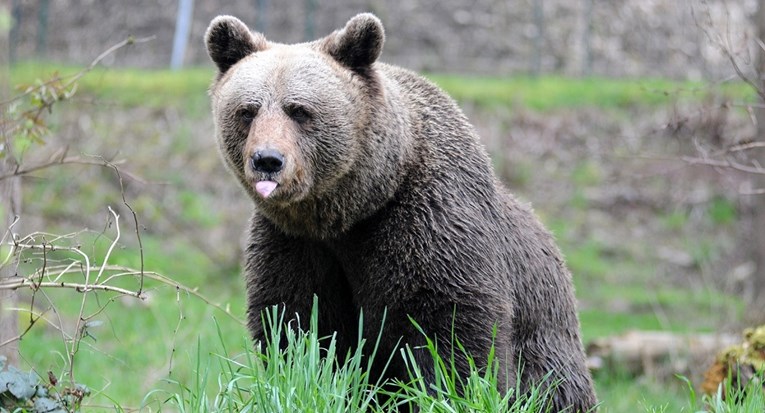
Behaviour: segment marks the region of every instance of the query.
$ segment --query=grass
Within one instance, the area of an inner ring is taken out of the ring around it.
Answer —
[[[194,114],[200,114],[200,110],[208,108],[208,97],[206,91],[212,80],[214,72],[211,68],[203,68],[187,69],[181,72],[166,70],[114,69],[98,67],[79,81],[78,93],[89,96],[102,104],[112,103],[124,106],[140,106],[155,108],[171,106],[180,107]],[[74,75],[83,68],[42,62],[23,62],[13,66],[11,70],[11,82],[15,85],[26,85],[33,84],[39,79],[48,79],[55,73],[62,77]]]
[[[566,108],[592,107],[605,109],[638,106],[651,106],[672,103],[679,98],[701,100],[717,89],[699,82],[678,82],[662,79],[571,78],[556,76],[530,77],[526,76],[486,77],[459,75],[431,74],[429,78],[462,103],[471,103],[484,108],[515,107],[544,111]],[[181,105],[195,112],[207,106],[206,91],[212,81],[214,70],[211,66],[185,69],[181,71],[162,70],[114,69],[97,68],[81,81],[81,90],[106,102],[113,101],[130,106],[164,107],[170,105]],[[63,76],[76,73],[80,68],[52,63],[24,62],[15,65],[11,71],[12,84],[32,84],[36,79],[45,78],[55,71]],[[745,84],[727,84],[720,89],[723,93],[736,99],[753,99],[753,95]]]
[[[714,395],[703,395],[701,401],[708,412],[721,413],[754,412],[759,412],[765,410],[765,390],[762,385],[762,376],[751,380],[742,387],[735,386],[729,377],[718,390]],[[696,405],[696,397],[691,383],[688,383],[688,389],[690,396],[692,405]]]
[[[434,382],[425,382],[411,350],[405,347],[398,356],[406,359],[411,379],[405,382],[388,383],[372,382],[368,374],[373,358],[384,356],[376,353],[376,344],[359,339],[354,352],[345,357],[346,362],[338,362],[334,337],[320,337],[314,333],[317,329],[316,300],[308,330],[284,327],[283,314],[275,307],[266,312],[269,335],[263,349],[252,350],[246,343],[242,353],[233,358],[228,356],[224,335],[218,334],[223,353],[205,361],[197,352],[195,378],[188,384],[172,380],[173,390],[154,390],[146,397],[152,410],[168,409],[181,412],[284,412],[385,412],[408,411],[413,408],[421,412],[445,413],[458,412],[527,413],[547,413],[546,403],[554,395],[555,386],[534,386],[525,394],[520,394],[515,387],[503,392],[497,389],[498,370],[491,356],[485,369],[478,368],[469,356],[470,374],[464,379],[455,376],[453,360],[441,358],[434,342],[428,339],[426,347],[436,368]],[[688,379],[680,378],[672,385],[674,394],[668,393],[665,385],[642,380],[612,380],[607,381],[611,391],[622,396],[601,405],[600,411],[691,412],[706,413],[757,412],[765,408],[765,394],[758,380],[753,380],[742,388],[733,387],[729,378],[717,394],[697,396]]]
[[[249,344],[245,343],[245,352],[234,359],[224,355],[217,358],[219,369],[218,390],[210,396],[207,392],[211,369],[198,353],[196,362],[197,375],[191,386],[179,381],[170,381],[178,391],[168,393],[169,397],[162,395],[163,391],[151,392],[148,397],[158,400],[163,405],[177,411],[210,412],[224,411],[243,412],[256,411],[265,412],[305,411],[326,412],[364,412],[373,410],[376,394],[381,388],[379,383],[370,383],[368,374],[369,364],[374,357],[374,348],[371,356],[365,358],[364,353],[370,346],[360,338],[354,353],[347,356],[347,362],[341,365],[336,363],[336,358],[343,359],[347,355],[337,354],[334,337],[324,338],[316,334],[318,322],[317,311],[313,312],[309,324],[305,329],[289,328],[284,325],[284,313],[273,307],[265,315],[271,336],[262,352],[251,350]],[[226,338],[219,332],[220,346],[226,355]]]
[[[701,284],[690,287],[679,287],[663,281],[656,274],[656,269],[633,257],[611,251],[608,246],[593,240],[581,240],[579,235],[569,233],[568,229],[572,224],[554,220],[550,226],[573,274],[578,298],[584,305],[579,309],[584,343],[601,336],[620,334],[632,330],[662,330],[682,333],[715,331],[719,325],[730,322],[732,316],[740,316],[745,308],[743,300],[739,297],[721,292]],[[703,265],[710,261],[709,252],[698,254],[695,260]],[[669,215],[673,221],[679,220],[674,212]],[[727,221],[723,223],[711,220],[715,225],[727,225]],[[689,245],[689,250],[693,252],[698,248]],[[688,240],[697,244],[702,240]]]
[[[530,77],[522,76],[504,77],[488,77],[441,75],[433,75],[429,77],[460,102],[471,102],[483,108],[510,107],[518,107],[541,111],[569,108],[593,107],[598,108],[627,108],[633,106],[651,106],[672,103],[679,97],[687,99],[701,99],[709,94],[710,89],[707,85],[697,82],[677,82],[661,79],[572,78],[553,76]],[[725,93],[737,98],[745,99],[750,97],[751,93],[744,85],[730,85],[723,89]]]
[[[262,351],[245,348],[244,353],[236,358],[218,357],[217,391],[208,395],[206,384],[212,380],[210,365],[203,365],[202,357],[197,358],[197,375],[191,387],[175,380],[176,391],[172,392],[157,391],[150,394],[162,407],[169,407],[175,411],[213,412],[222,411],[249,412],[382,412],[409,411],[412,407],[422,412],[489,412],[504,413],[545,412],[546,403],[554,391],[554,386],[534,388],[525,395],[519,395],[515,389],[500,392],[497,387],[498,370],[491,356],[488,369],[479,369],[469,356],[470,374],[464,380],[455,376],[453,360],[442,359],[437,352],[435,343],[429,340],[426,348],[436,367],[436,379],[433,383],[426,382],[410,348],[402,348],[400,355],[377,354],[377,343],[367,343],[360,336],[354,351],[349,355],[336,354],[334,337],[321,337],[317,335],[317,303],[315,299],[308,330],[283,327],[284,314],[275,307],[266,312],[266,324],[270,333]],[[372,380],[368,372],[375,357],[404,357],[410,370],[410,380],[391,384]],[[225,341],[221,335],[221,347],[225,348]],[[336,362],[345,358],[345,362]]]
[[[68,372],[71,366],[77,383],[86,383],[94,392],[87,402],[92,405],[107,406],[115,401],[126,407],[136,407],[148,392],[168,378],[185,382],[193,379],[193,364],[188,361],[194,351],[213,352],[219,336],[229,337],[232,342],[240,343],[246,335],[244,325],[196,297],[170,285],[146,279],[144,286],[146,300],[99,292],[91,292],[85,300],[84,314],[98,314],[83,336],[72,367],[68,362],[67,353],[70,343],[54,325],[61,325],[70,336],[78,335],[72,330],[79,313],[82,296],[72,290],[49,289],[39,293],[35,300],[34,311],[45,315],[23,338],[20,344],[22,366],[33,367],[39,376],[47,378],[49,372],[61,381],[68,381]],[[147,235],[143,238],[144,262],[147,270],[171,274],[183,284],[198,287],[201,292],[223,307],[235,308],[234,314],[243,314],[244,298],[238,291],[236,274],[224,274],[203,257],[185,252],[188,248],[181,239],[171,244]],[[92,262],[103,262],[113,234],[113,228],[105,233],[83,232],[69,241],[89,256]],[[140,267],[140,255],[129,239],[119,244],[107,263],[136,268]],[[22,330],[30,324],[30,295],[24,290],[19,320]],[[52,252],[46,258],[49,265],[71,262],[70,253]],[[40,257],[32,252],[25,257],[25,274],[41,266]],[[109,284],[134,290],[138,288],[138,279],[130,278]],[[212,318],[218,318],[217,328]],[[226,282],[212,283],[216,279]]]
[[[280,353],[285,359],[264,363],[278,353],[265,346],[263,354],[252,349],[243,326],[202,301],[163,284],[148,283],[149,301],[115,299],[97,319],[103,323],[91,329],[74,363],[77,381],[88,385],[96,393],[87,400],[91,405],[136,408],[144,402],[173,411],[251,410],[275,400],[283,408],[307,409],[310,401],[330,410],[350,406],[379,409],[365,397],[375,384],[363,381],[363,363],[339,366],[325,361],[314,363],[330,351],[331,340],[294,332],[290,353]],[[712,330],[718,308],[741,308],[740,301],[714,292],[665,287],[654,293],[644,288],[651,271],[632,257],[614,256],[607,246],[570,232],[572,223],[553,221],[552,225],[577,282],[578,296],[585,304],[581,312],[584,340],[634,329]],[[704,99],[709,90],[704,84],[653,79],[571,79],[551,76],[535,78],[435,75],[430,77],[461,102],[487,109],[551,111],[591,107],[605,110],[670,104],[679,99]],[[209,114],[206,90],[214,74],[212,67],[173,72],[168,70],[98,69],[83,78],[77,99],[97,102],[86,110],[101,110],[98,106],[159,108],[178,107],[184,118],[207,119]],[[165,274],[206,294],[238,314],[244,314],[243,284],[236,269],[223,268],[201,255],[183,239],[166,240],[160,233],[143,237],[146,269]],[[606,412],[634,411],[637,405],[648,411],[679,411],[690,406],[687,389],[680,383],[676,386],[619,376],[597,375],[595,381]],[[417,379],[403,388],[404,400],[426,407],[422,411],[478,411],[500,405],[507,394],[498,393],[491,385],[494,372],[483,371],[469,378],[471,392],[459,396],[445,373],[436,398]],[[61,334],[42,323],[35,326],[21,343],[23,367],[33,367],[42,378],[49,372],[63,378],[68,369]],[[214,228],[223,217],[193,192],[181,192],[178,205],[185,220],[206,228]],[[571,176],[577,213],[583,214],[589,207],[580,190],[598,184],[604,175],[594,164],[583,163]],[[79,69],[55,64],[25,63],[12,68],[13,84],[30,83],[55,71],[68,75]],[[72,326],[80,307],[70,291],[49,292],[63,322]],[[35,199],[44,199],[72,185],[63,174],[26,186]],[[736,208],[723,199],[714,201],[707,210],[711,224],[728,225],[737,219]],[[115,254],[112,262],[135,267],[140,264],[134,242],[126,242]],[[684,227],[688,220],[683,211],[674,211],[663,219],[668,228]],[[666,323],[657,308],[673,314],[693,316],[694,323]],[[693,240],[696,260],[706,260],[713,252],[703,240]],[[97,187],[70,196],[110,198],[119,205],[119,192],[104,196]],[[733,85],[723,88],[723,92],[742,100],[750,98],[745,87]],[[176,149],[182,151],[192,130],[174,135]],[[42,208],[48,216],[57,216],[63,207],[52,201]],[[95,256],[101,256],[104,246],[89,239],[83,241]],[[611,311],[613,299],[624,300],[627,311]],[[93,295],[89,304],[91,310],[110,297]],[[236,249],[239,234],[232,234],[228,242]],[[534,172],[530,166],[519,173],[519,179]],[[29,322],[28,314],[20,312],[21,324]],[[308,363],[314,371],[298,371]]]

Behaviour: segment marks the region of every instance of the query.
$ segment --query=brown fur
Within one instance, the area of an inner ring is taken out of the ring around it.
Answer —
[[[516,371],[522,370],[520,388],[524,389],[548,375],[562,380],[552,405],[557,411],[569,406],[585,412],[596,404],[590,376],[585,366],[570,275],[553,240],[528,207],[515,200],[496,179],[474,130],[455,103],[434,85],[409,71],[377,62],[385,38],[378,18],[364,13],[351,19],[345,28],[314,42],[287,46],[267,41],[231,16],[216,17],[206,35],[208,51],[220,71],[211,91],[216,133],[224,160],[255,202],[246,257],[249,326],[256,341],[265,338],[259,315],[266,306],[279,305],[306,320],[314,294],[319,297],[320,329],[327,333],[337,331],[341,349],[347,349],[356,341],[359,309],[364,311],[364,337],[374,339],[387,309],[381,354],[390,354],[400,340],[414,348],[425,342],[407,318],[414,318],[438,344],[445,358],[449,358],[452,330],[479,364],[486,362],[495,324],[498,330],[494,343],[504,372],[502,387],[515,386]],[[255,151],[271,148],[285,155],[284,169],[275,173],[258,172],[247,163]],[[423,350],[416,350],[415,354],[426,378],[433,379],[433,362]],[[266,200],[254,190],[256,181],[277,181],[278,187]],[[406,369],[401,358],[394,358],[387,375],[405,379]],[[465,359],[457,356],[457,369],[463,376],[469,370]]]

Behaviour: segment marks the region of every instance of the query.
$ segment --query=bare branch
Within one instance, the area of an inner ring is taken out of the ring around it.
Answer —
[[[751,142],[743,144],[736,145],[731,147],[726,150],[731,153],[736,152],[747,151],[758,148],[765,148],[765,142]]]
[[[98,284],[88,284],[53,281],[42,282],[30,279],[32,277],[21,277],[0,281],[0,290],[15,289],[40,285],[40,289],[51,288],[68,288],[77,290],[81,292],[98,290],[103,291],[109,291],[138,298],[145,299],[145,295],[141,292],[111,286],[107,284],[116,278],[130,276],[139,276],[139,272],[124,266],[106,265],[105,270],[115,273],[105,278]],[[214,302],[195,288],[188,287],[158,273],[146,271],[142,276],[174,288],[197,298],[216,309],[222,312],[241,325],[246,325],[245,321],[237,317],[227,308]],[[87,269],[79,268],[75,269],[72,265],[67,265],[68,272],[79,273],[85,270],[90,271],[97,271],[102,267],[94,267]],[[76,248],[57,248],[59,250],[80,251]],[[20,246],[31,247],[31,244],[19,244]],[[33,245],[37,248],[43,248],[43,245]],[[47,248],[52,248],[50,245],[46,244]],[[38,271],[36,277],[40,276]]]
[[[46,169],[55,166],[75,164],[84,165],[106,166],[113,167],[113,165],[122,164],[125,162],[121,160],[113,162],[99,161],[92,160],[76,156],[72,157],[51,160],[40,164],[24,168],[15,169],[14,171],[0,176],[0,180],[2,180],[14,177],[30,174],[30,173]]]
[[[56,288],[73,289],[83,293],[97,290],[113,292],[142,299],[147,298],[137,292],[114,286],[101,284],[97,284],[62,282],[36,282],[27,278],[18,278],[11,281],[3,281],[0,285],[0,290],[14,290],[19,288],[28,287],[34,290],[41,288]]]
[[[202,294],[198,292],[196,288],[190,288],[184,285],[178,283],[167,277],[157,273],[146,272],[145,274],[147,278],[161,282],[167,285],[172,286],[191,295],[192,295],[229,316],[232,319],[243,326],[246,326],[246,322],[236,316],[228,309],[212,301]]]
[[[765,168],[754,166],[749,166],[734,162],[728,159],[724,160],[717,160],[706,158],[700,158],[684,156],[679,159],[692,165],[704,165],[732,169],[751,174],[765,175]]]
[[[119,170],[115,165],[108,163],[114,170],[118,178],[120,187],[120,191],[123,203],[130,211],[132,215],[134,224],[134,229],[139,247],[140,263],[140,284],[138,292],[140,294],[144,287],[144,251],[139,229],[137,214],[126,199],[122,177]]]

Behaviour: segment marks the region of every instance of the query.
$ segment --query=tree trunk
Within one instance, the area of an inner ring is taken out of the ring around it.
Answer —
[[[10,364],[18,365],[18,347],[15,341],[8,344],[2,345],[15,337],[18,333],[18,313],[7,309],[16,306],[17,296],[16,291],[0,290],[0,346],[0,356],[5,356]],[[9,226],[21,212],[20,185],[19,177],[10,179],[0,180],[0,238],[5,234]],[[10,55],[8,45],[10,27],[2,27],[3,16],[9,16],[10,12],[6,1],[0,0],[0,101],[6,101],[8,96],[9,62]],[[15,168],[15,163],[10,155],[10,146],[12,142],[6,128],[7,122],[0,122],[0,144],[5,146],[0,152],[0,175]],[[0,280],[14,276],[13,265],[0,266]],[[7,116],[3,106],[0,115],[3,119]]]
[[[756,197],[753,201],[754,208],[753,217],[753,227],[752,258],[756,265],[756,269],[753,288],[753,300],[750,307],[752,315],[758,323],[765,322],[765,195],[755,195]],[[757,46],[758,54],[756,71],[757,75],[757,84],[761,91],[765,91],[765,53]],[[757,35],[759,39],[765,39],[765,0],[760,0],[756,18]],[[760,108],[755,110],[757,122],[757,139],[765,142],[765,109]],[[757,189],[765,189],[765,175],[754,177]],[[757,159],[761,167],[765,167],[765,155],[760,152]],[[761,97],[759,100],[761,104],[765,103]]]

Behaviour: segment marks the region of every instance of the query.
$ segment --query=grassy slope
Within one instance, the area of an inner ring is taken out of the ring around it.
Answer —
[[[105,388],[104,394],[127,406],[138,405],[142,397],[172,370],[170,377],[181,382],[190,382],[196,376],[193,370],[198,354],[206,360],[210,353],[221,352],[212,316],[218,320],[223,337],[229,338],[228,351],[234,355],[242,350],[243,329],[240,325],[196,299],[177,294],[173,288],[152,285],[152,300],[137,306],[126,299],[114,303],[104,315],[107,324],[93,334],[99,340],[83,348],[75,368],[78,379],[96,389]],[[701,85],[693,83],[676,83],[660,80],[565,79],[556,77],[528,78],[486,78],[438,75],[431,78],[459,101],[485,108],[527,108],[543,111],[589,106],[611,110],[639,105],[659,105],[667,102],[667,91],[696,99],[705,94]],[[190,116],[207,116],[207,97],[202,92],[210,82],[211,70],[204,68],[185,70],[181,72],[97,69],[83,79],[80,89],[81,93],[112,104],[128,106],[142,105],[152,107],[176,106]],[[235,313],[243,314],[243,299],[237,274],[221,274],[215,263],[185,255],[182,242],[168,251],[161,240],[148,237],[146,241],[147,268],[170,276],[190,286],[205,285],[204,293],[231,305]],[[566,225],[553,223],[552,226],[575,273],[589,280],[589,284],[579,285],[579,299],[596,301],[614,292],[606,289],[588,288],[605,275],[604,269],[635,264],[610,261],[597,246],[585,245],[566,236]],[[600,395],[606,402],[607,411],[631,411],[637,401],[644,399],[647,405],[669,405],[668,411],[676,411],[684,402],[678,399],[678,392],[656,384],[609,377],[598,377]],[[597,306],[582,311],[584,337],[589,338],[637,327],[654,329],[665,327],[652,312],[631,317],[599,310]],[[63,370],[61,337],[53,329],[35,328],[22,344],[25,361],[39,370],[49,369],[57,373]],[[13,69],[12,78],[13,84],[28,83],[51,74],[51,65],[24,64]],[[68,302],[66,293],[53,298],[65,316],[74,317],[78,302]],[[137,265],[136,250],[118,252],[117,262]],[[685,293],[668,291],[663,297],[669,301],[685,300]],[[731,86],[728,93],[745,98],[744,88]],[[110,403],[105,397],[94,397],[93,401],[100,404]],[[62,74],[73,73],[74,68],[58,68]],[[639,295],[629,298],[636,301],[647,300]]]
[[[512,107],[527,108],[542,111],[564,108],[596,107],[601,108],[624,108],[637,105],[656,105],[669,102],[669,98],[679,94],[696,100],[708,93],[708,87],[698,82],[676,82],[660,79],[622,79],[592,78],[576,79],[552,76],[536,77],[487,77],[433,74],[428,77],[447,91],[452,97],[463,103],[472,103],[482,107]],[[166,70],[153,70],[149,72],[136,69],[122,69],[116,70],[97,68],[81,81],[81,90],[97,97],[127,105],[146,105],[151,106],[186,105],[201,98],[206,102],[206,96],[200,96],[198,92],[207,88],[212,78],[212,68],[192,68],[177,72]],[[65,76],[76,73],[79,68],[35,63],[23,63],[16,66],[12,72],[11,79],[13,84],[28,84],[55,73]],[[732,84],[724,87],[726,92],[741,98],[750,97],[746,85]]]

